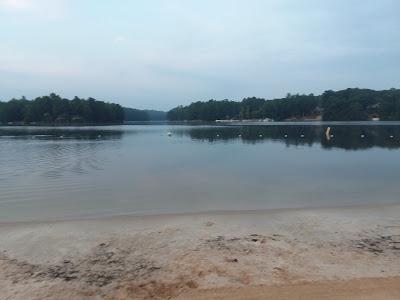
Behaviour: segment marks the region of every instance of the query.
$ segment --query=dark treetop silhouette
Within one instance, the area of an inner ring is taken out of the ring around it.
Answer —
[[[86,100],[76,97],[72,100],[65,99],[55,94],[51,94],[48,96],[39,97],[33,100],[28,100],[24,97],[21,99],[13,99],[7,102],[0,102],[0,123],[22,123],[26,124],[35,123],[50,123],[48,124],[60,123],[64,124],[71,123],[122,123],[124,119],[124,113],[123,109],[119,104],[107,103],[90,98]]]
[[[286,98],[270,100],[266,100],[261,98],[245,98],[242,102],[237,102],[226,100],[220,101],[210,100],[206,102],[195,102],[187,106],[180,106],[173,109],[168,112],[168,119],[176,121],[189,120],[198,120],[209,121],[233,119],[263,119],[268,118],[278,121],[293,119],[322,119],[326,121],[363,121],[375,118],[391,121],[400,120],[400,89],[394,89],[378,91],[366,89],[348,89],[340,91],[326,91],[322,95],[316,96],[312,94],[308,95],[292,95],[288,94]]]

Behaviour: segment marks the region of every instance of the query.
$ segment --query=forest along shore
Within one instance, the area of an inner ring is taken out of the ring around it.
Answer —
[[[0,223],[0,299],[213,299],[257,299],[261,296],[265,299],[322,299],[400,299],[400,205],[384,205],[346,208],[282,210],[193,214],[138,217],[118,217],[105,219],[32,223]]]

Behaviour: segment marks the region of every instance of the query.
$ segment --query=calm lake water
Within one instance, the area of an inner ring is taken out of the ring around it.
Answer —
[[[121,126],[67,128],[43,127],[0,127],[0,221],[62,219],[130,214],[148,214],[228,210],[251,210],[275,208],[288,208],[400,202],[400,123],[379,126],[375,123],[349,125],[339,124],[332,125],[331,138],[324,135],[327,125],[291,124],[256,126],[125,125]]]

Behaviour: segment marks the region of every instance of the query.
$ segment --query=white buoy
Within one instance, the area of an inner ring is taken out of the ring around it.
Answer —
[[[303,134],[302,133],[301,138],[304,138],[306,136]]]
[[[393,139],[395,137],[392,135],[389,137]]]
[[[365,135],[363,134],[362,133],[361,138],[365,138]]]
[[[219,137],[221,135],[218,134],[215,136]]]
[[[61,139],[65,138],[63,137],[65,136],[60,136]]]
[[[167,133],[168,136],[172,136],[172,133],[170,132]]]
[[[101,138],[102,136],[103,135],[98,135],[98,138]]]
[[[288,136],[289,135],[285,134],[284,137],[287,138]]]
[[[327,127],[326,132],[325,132],[327,140],[329,141],[331,137],[333,137],[330,132],[331,132],[331,127]]]
[[[259,137],[262,138],[264,136],[260,134]]]
[[[330,136],[331,128],[332,127],[328,127],[326,130],[326,135],[329,136]]]
[[[242,137],[241,133],[240,135],[239,133],[238,137]]]

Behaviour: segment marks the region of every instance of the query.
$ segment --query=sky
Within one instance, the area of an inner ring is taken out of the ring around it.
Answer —
[[[253,96],[269,99],[283,97],[288,93],[320,93],[326,90],[337,90],[351,87],[386,89],[400,86],[400,1],[396,0],[203,0],[114,0],[0,0],[0,100],[6,100],[24,95],[29,99],[54,92],[68,98],[76,96],[120,103],[126,107],[168,110],[178,105],[200,100],[223,99],[239,100]]]

